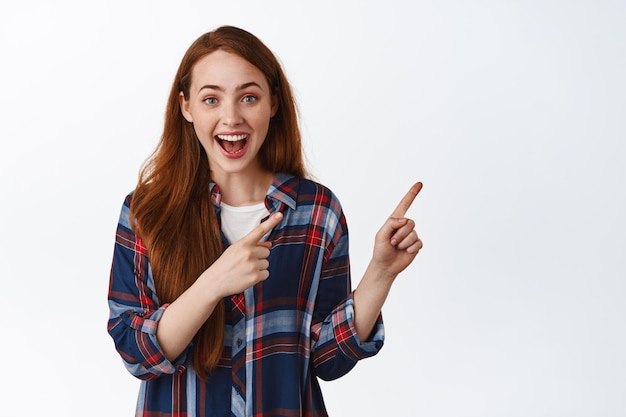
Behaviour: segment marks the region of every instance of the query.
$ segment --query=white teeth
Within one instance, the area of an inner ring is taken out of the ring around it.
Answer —
[[[248,136],[244,134],[240,134],[242,135],[217,135],[218,138],[222,140],[233,142],[245,139]]]

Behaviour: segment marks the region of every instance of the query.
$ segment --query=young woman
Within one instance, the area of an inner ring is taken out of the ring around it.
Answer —
[[[290,87],[275,56],[257,37],[236,27],[221,27],[198,38],[183,56],[168,99],[163,135],[154,153],[143,167],[137,187],[124,201],[118,225],[110,279],[108,330],[129,372],[141,380],[136,416],[327,416],[317,378],[331,380],[346,374],[360,359],[375,355],[383,345],[383,325],[380,311],[395,277],[409,265],[423,245],[414,229],[414,222],[403,216],[422,186],[416,182],[376,235],[372,259],[355,292],[351,290],[347,225],[338,199],[328,188],[309,179],[304,166],[296,109]]]

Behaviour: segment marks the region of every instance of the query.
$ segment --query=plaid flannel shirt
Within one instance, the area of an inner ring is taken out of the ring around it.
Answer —
[[[226,298],[225,346],[220,364],[207,381],[197,377],[190,363],[191,345],[172,363],[166,359],[156,339],[157,323],[168,305],[159,303],[145,246],[130,228],[129,210],[133,193],[127,196],[123,204],[116,235],[108,296],[110,312],[108,330],[128,371],[141,380],[136,415],[146,417],[184,416],[309,417],[327,416],[318,379],[331,380],[341,377],[352,369],[358,360],[375,355],[383,345],[384,329],[381,315],[368,341],[361,343],[354,329],[353,293],[351,289],[347,226],[339,201],[329,189],[313,181],[277,173],[267,193],[266,205],[270,213],[281,211],[284,219],[266,236],[272,243],[269,259],[269,278],[239,294]],[[219,219],[220,194],[218,185],[211,184],[213,200]],[[225,247],[229,244],[222,235]]]

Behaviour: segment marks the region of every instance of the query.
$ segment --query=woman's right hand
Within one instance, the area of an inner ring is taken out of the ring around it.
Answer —
[[[268,259],[272,242],[264,242],[260,240],[279,223],[284,216],[279,212],[273,214],[266,220],[248,234],[235,243],[228,247],[220,257],[201,275],[200,279],[205,279],[212,289],[216,291],[215,295],[221,298],[240,293],[252,286],[268,278],[269,274],[268,269],[269,263]]]

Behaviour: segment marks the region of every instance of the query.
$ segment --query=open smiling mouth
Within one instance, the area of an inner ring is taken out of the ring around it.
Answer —
[[[227,152],[231,154],[237,154],[243,151],[248,139],[248,135],[242,134],[238,135],[217,135],[216,138],[221,147]]]

